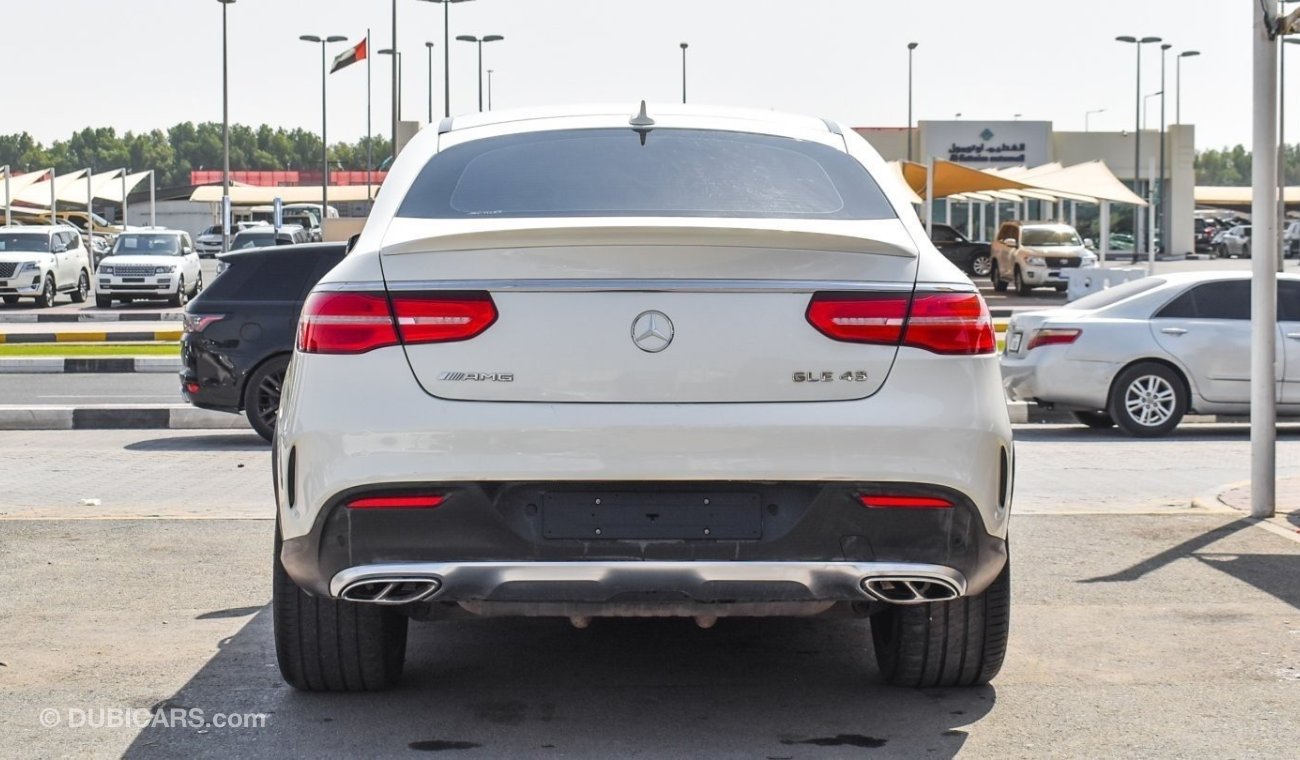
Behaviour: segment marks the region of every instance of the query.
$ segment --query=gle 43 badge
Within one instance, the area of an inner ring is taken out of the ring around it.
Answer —
[[[868,378],[868,373],[862,370],[838,372],[831,371],[811,372],[793,372],[793,379],[794,383],[841,382],[866,382]]]

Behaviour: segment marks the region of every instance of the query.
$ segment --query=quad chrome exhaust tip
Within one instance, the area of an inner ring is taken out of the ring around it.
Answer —
[[[386,605],[401,605],[422,601],[437,592],[441,587],[441,581],[434,578],[404,577],[392,577],[388,578],[371,578],[353,583],[344,588],[340,596],[346,601]]]
[[[955,599],[961,595],[961,589],[949,578],[939,576],[899,575],[897,576],[880,576],[864,578],[861,582],[863,590],[878,600],[894,604],[918,604]]]

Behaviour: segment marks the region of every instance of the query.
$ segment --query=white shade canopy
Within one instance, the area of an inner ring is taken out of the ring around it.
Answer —
[[[80,180],[84,181],[87,172],[83,169],[70,173],[56,176],[54,180],[45,179],[31,184],[22,191],[13,195],[13,200],[34,206],[48,208],[50,204],[52,186],[56,194],[60,193],[69,184]],[[82,201],[84,202],[85,195],[83,190]]]
[[[10,193],[13,199],[16,199],[19,193],[25,189],[47,178],[51,169],[35,171],[10,176],[8,184]],[[3,193],[3,185],[0,181],[0,193]],[[45,195],[48,201],[48,188]]]

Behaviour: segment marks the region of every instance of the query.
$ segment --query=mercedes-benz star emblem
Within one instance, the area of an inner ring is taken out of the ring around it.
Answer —
[[[660,311],[646,311],[637,316],[631,326],[631,336],[635,345],[645,352],[656,353],[667,348],[674,338],[674,328],[670,319]]]

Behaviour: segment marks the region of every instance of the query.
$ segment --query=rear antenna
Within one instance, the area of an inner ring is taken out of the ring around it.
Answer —
[[[640,104],[640,109],[638,114],[632,117],[629,121],[629,125],[636,127],[646,127],[653,126],[655,122],[647,113],[646,101],[642,100]]]

